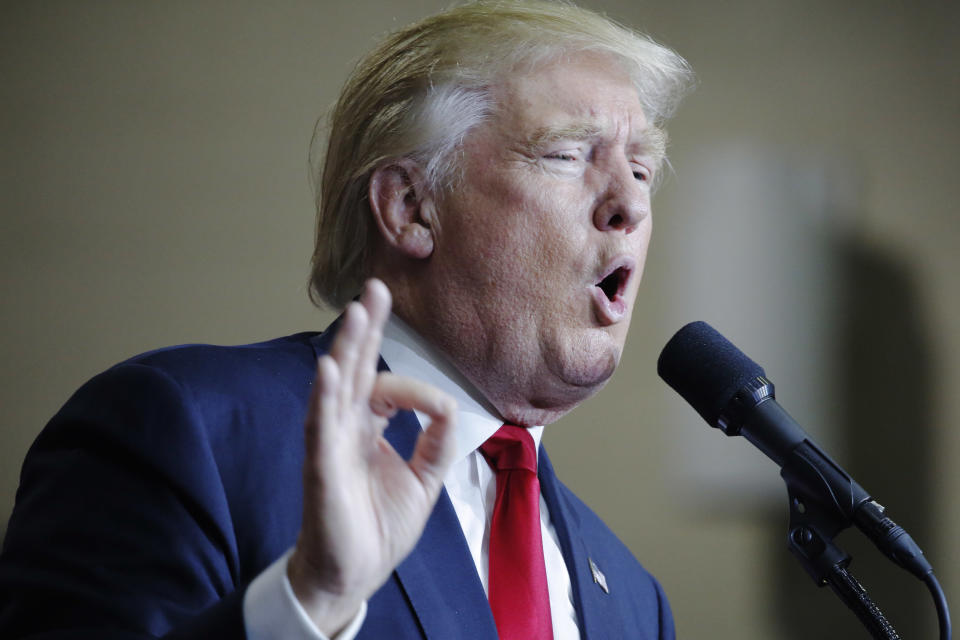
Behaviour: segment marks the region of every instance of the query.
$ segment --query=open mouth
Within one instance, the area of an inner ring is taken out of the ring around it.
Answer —
[[[612,301],[623,293],[629,274],[629,270],[622,266],[615,269],[595,285],[599,287],[608,300]]]
[[[598,321],[604,326],[612,325],[624,319],[628,311],[625,295],[633,270],[634,262],[627,257],[616,261],[608,267],[608,272],[592,287],[595,313]]]

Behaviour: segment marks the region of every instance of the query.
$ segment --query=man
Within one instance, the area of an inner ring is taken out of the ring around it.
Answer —
[[[392,35],[356,67],[333,115],[318,199],[318,233],[311,284],[314,297],[347,309],[324,334],[301,334],[246,347],[179,346],[138,356],[92,379],[56,415],[29,452],[0,562],[0,635],[56,637],[444,638],[672,638],[673,622],[662,590],[604,525],[557,480],[539,441],[542,429],[603,387],[620,359],[650,235],[650,196],[663,162],[665,137],[661,127],[689,80],[685,63],[673,53],[590,12],[559,3],[508,3],[466,6],[430,18]]]

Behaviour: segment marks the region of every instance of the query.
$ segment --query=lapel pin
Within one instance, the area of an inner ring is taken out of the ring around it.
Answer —
[[[596,564],[590,557],[588,560],[593,580],[605,593],[609,594],[609,590],[605,576]]]

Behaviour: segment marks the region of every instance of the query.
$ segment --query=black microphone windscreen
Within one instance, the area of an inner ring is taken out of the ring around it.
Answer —
[[[686,325],[677,332],[664,347],[658,359],[657,370],[660,377],[686,400],[711,426],[717,427],[721,413],[737,391],[757,376],[765,376],[764,370],[706,322],[696,321]]]

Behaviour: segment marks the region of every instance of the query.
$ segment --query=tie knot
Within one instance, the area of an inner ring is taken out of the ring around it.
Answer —
[[[496,470],[523,469],[537,473],[537,457],[536,448],[532,437],[527,429],[514,425],[504,424],[498,431],[480,446],[480,450],[488,461]]]

